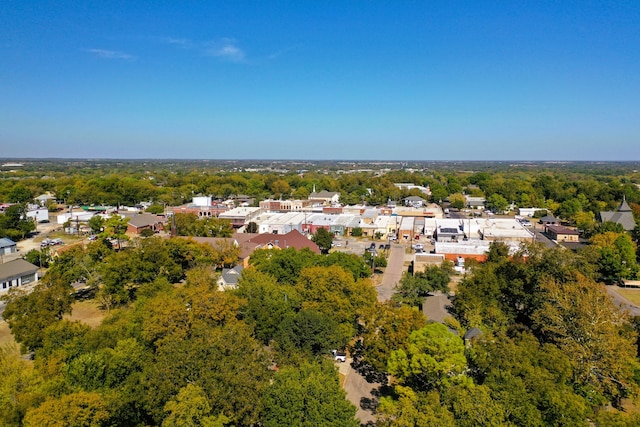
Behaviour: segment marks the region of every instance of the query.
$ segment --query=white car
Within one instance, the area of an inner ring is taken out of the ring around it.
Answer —
[[[346,354],[347,353],[336,350],[332,350],[332,353],[334,357],[334,360],[339,362],[342,363],[346,362]]]

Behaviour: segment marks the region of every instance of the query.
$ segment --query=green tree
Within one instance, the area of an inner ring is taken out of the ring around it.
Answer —
[[[211,408],[204,390],[195,383],[189,383],[180,390],[174,400],[170,400],[165,406],[165,410],[168,414],[162,423],[162,427],[222,427],[231,420],[223,415],[217,417],[211,415]]]
[[[12,427],[18,427],[22,426],[22,420],[28,408],[33,407],[40,403],[44,397],[41,387],[43,380],[34,368],[33,363],[23,360],[15,349],[5,345],[0,347],[0,419],[5,426]]]
[[[27,293],[21,290],[12,290],[2,298],[7,302],[3,317],[7,322],[16,340],[21,343],[23,350],[33,350],[42,346],[43,331],[50,325],[62,319],[63,314],[71,312],[71,304],[73,300],[71,295],[72,287],[67,284],[54,284],[50,285],[42,280],[31,293]]]
[[[312,237],[312,241],[318,246],[323,253],[328,253],[332,246],[333,239],[333,235],[329,231],[324,228],[319,228],[316,232]]]
[[[163,214],[165,213],[165,209],[163,205],[158,204],[155,204],[148,206],[145,210],[146,213],[153,214]]]
[[[8,237],[16,240],[25,238],[26,235],[36,229],[35,222],[26,216],[27,209],[25,204],[17,204],[7,207],[4,211],[4,213],[0,213],[0,237]]]
[[[280,326],[286,318],[293,317],[300,308],[302,301],[296,290],[290,286],[277,283],[273,277],[254,269],[243,270],[243,275],[239,281],[237,293],[244,301],[242,310],[248,323],[253,326],[255,337],[267,346],[274,337]]]
[[[455,427],[456,425],[453,415],[449,411],[442,403],[438,391],[431,391],[427,393],[417,393],[409,387],[396,386],[394,390],[396,397],[386,396],[381,398],[379,407],[377,409],[377,421],[376,425],[382,427]]]
[[[496,193],[489,196],[486,200],[486,207],[495,213],[501,213],[507,210],[509,203],[502,195]]]
[[[454,193],[456,194],[451,194],[448,198],[451,207],[455,209],[464,209],[466,206],[466,199],[464,195],[460,193]]]
[[[593,404],[598,405],[609,402],[619,405],[622,398],[634,393],[637,387],[633,380],[634,369],[637,369],[636,336],[631,327],[627,325],[625,315],[617,308],[598,284],[577,273],[574,280],[565,282],[551,278],[543,283],[544,301],[538,310],[533,313],[534,329],[543,341],[555,344],[575,362],[574,381],[576,389]]]
[[[405,273],[400,281],[400,285],[393,296],[394,300],[413,306],[421,306],[424,299],[432,291],[440,291],[447,292],[451,274],[453,273],[453,267],[450,262],[446,262],[439,266],[427,266],[424,271],[413,274]]]
[[[393,352],[388,362],[388,372],[396,377],[400,383],[411,386],[415,391],[426,391],[445,388],[450,385],[463,380],[467,363],[464,353],[464,345],[461,338],[449,331],[445,325],[438,323],[432,323],[410,334],[406,350],[400,349]]]
[[[454,386],[447,389],[443,399],[454,416],[456,427],[475,427],[479,426],[488,427],[495,427],[508,426],[513,425],[506,421],[507,412],[499,403],[492,399],[489,388],[483,385],[476,385],[470,382]]]
[[[300,350],[306,354],[310,354],[315,356],[326,354],[332,349],[342,344],[340,333],[337,322],[330,317],[324,314],[309,310],[302,310],[292,316],[287,316],[279,326],[274,338],[279,344],[282,351],[288,352],[294,349]]]
[[[24,427],[66,427],[107,426],[110,418],[106,403],[100,394],[81,391],[56,398],[49,398],[37,408],[28,410],[24,420]]]
[[[104,225],[105,221],[103,217],[99,215],[94,215],[89,219],[88,224],[90,226],[92,234],[99,234],[103,232],[104,230]]]
[[[113,239],[122,240],[128,240],[128,237],[126,236],[127,226],[130,218],[124,218],[117,214],[113,214],[107,219],[106,219],[103,225],[104,230],[103,233],[105,236]]]
[[[528,331],[513,331],[511,336],[500,334],[476,341],[469,353],[471,357],[470,370],[477,382],[490,388],[493,400],[505,409],[508,421],[518,426],[577,425],[582,425],[588,414],[588,407],[585,400],[573,391],[572,360],[558,347],[549,343],[542,344]]]
[[[599,272],[602,277],[623,278],[628,278],[635,277],[638,271],[636,259],[636,248],[635,244],[627,233],[606,232],[594,235],[590,240],[591,244],[584,252],[598,267]]]
[[[354,336],[358,317],[366,307],[371,306],[377,299],[376,293],[369,280],[354,280],[352,274],[337,266],[328,267],[308,267],[302,270],[295,287],[302,299],[302,309],[319,312],[336,321],[339,325],[341,338],[340,344],[345,345],[348,340]]]
[[[282,426],[301,427],[333,427],[337,426],[356,427],[360,424],[355,418],[356,408],[346,400],[345,393],[340,386],[334,367],[325,359],[322,363],[304,363],[298,367],[284,367],[275,375],[273,383],[265,392],[262,399],[264,408],[264,412],[261,418],[262,424],[266,427],[278,427]]]
[[[410,333],[421,328],[426,325],[426,317],[420,312],[406,306],[398,306],[392,302],[381,303],[377,302],[373,305],[364,308],[358,319],[358,341],[350,349],[353,356],[357,361],[373,367],[378,372],[386,372],[389,358],[393,351],[404,347],[408,341]]]
[[[12,188],[7,197],[8,201],[11,203],[28,203],[33,201],[33,192],[23,185],[17,184]]]
[[[271,275],[280,283],[293,285],[298,281],[302,269],[308,266],[316,265],[317,255],[306,248],[299,251],[292,247],[281,250],[258,249],[254,251],[250,259],[250,264],[254,266],[261,272]]]

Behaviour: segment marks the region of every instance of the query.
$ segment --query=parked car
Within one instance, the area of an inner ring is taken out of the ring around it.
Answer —
[[[342,363],[346,362],[346,352],[336,350],[332,350],[332,355],[333,353],[334,360]]]

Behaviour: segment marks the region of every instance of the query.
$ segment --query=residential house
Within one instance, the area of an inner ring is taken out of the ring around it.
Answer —
[[[556,218],[551,215],[546,215],[539,219],[540,224],[544,227],[548,226],[549,225],[560,225],[561,223],[560,219]]]
[[[476,209],[483,209],[485,208],[486,200],[484,197],[480,197],[470,196],[466,195],[465,198],[466,200],[466,204],[467,208]]]
[[[420,208],[424,206],[426,202],[426,200],[420,197],[416,196],[410,196],[403,199],[405,206],[410,206],[416,208]]]
[[[143,230],[150,230],[155,233],[165,229],[166,218],[153,214],[137,214],[130,217],[127,225],[127,229],[126,233],[130,235],[140,235]]]
[[[38,267],[20,258],[1,264],[0,265],[0,293],[8,292],[11,289],[15,287],[21,287],[27,284],[37,282],[38,280]]]
[[[34,200],[41,206],[46,206],[49,201],[55,201],[55,196],[48,192],[35,197]]]
[[[223,268],[221,275],[217,282],[218,286],[218,290],[222,291],[236,289],[244,267],[240,264],[232,268]]]

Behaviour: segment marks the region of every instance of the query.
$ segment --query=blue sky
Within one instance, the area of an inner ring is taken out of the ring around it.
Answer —
[[[0,9],[0,157],[279,159],[422,160],[640,160],[640,1],[225,1],[4,1]]]

